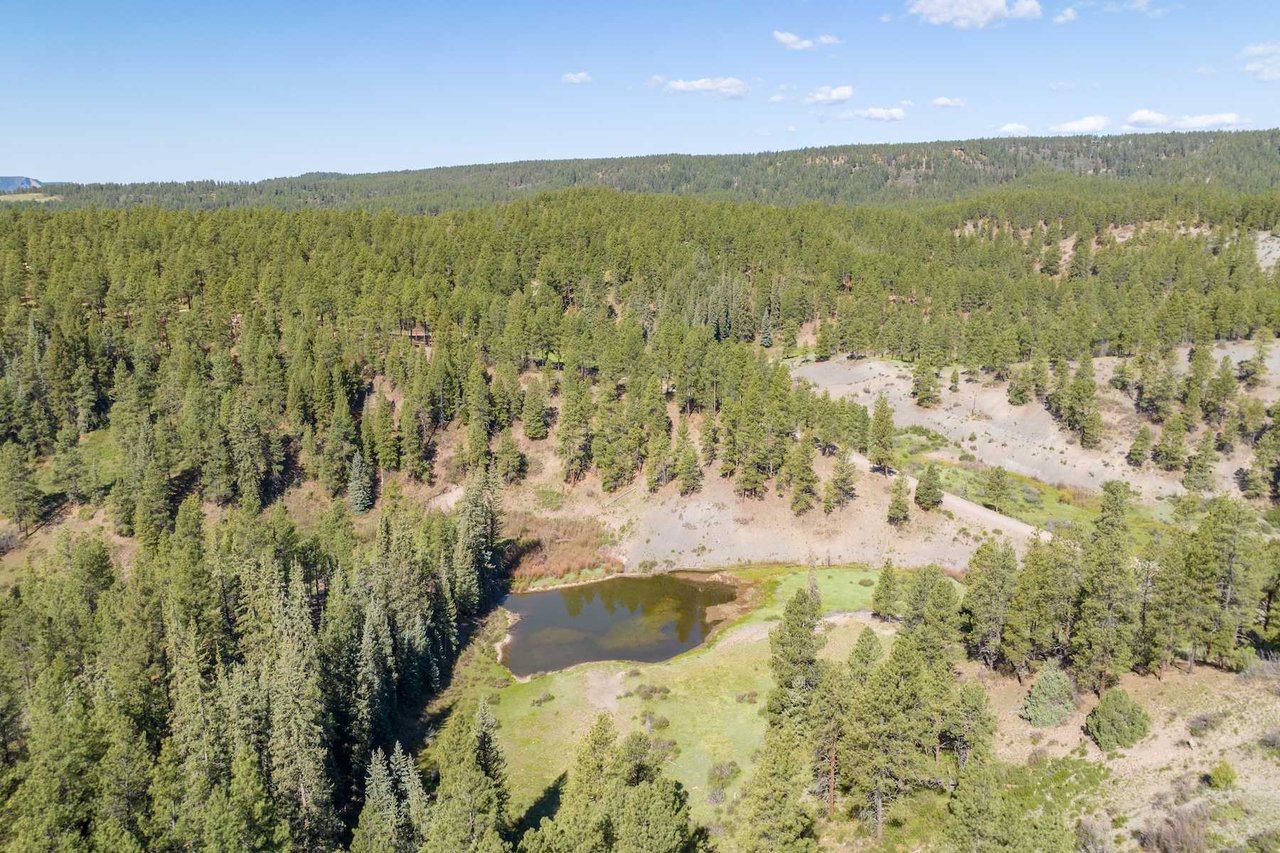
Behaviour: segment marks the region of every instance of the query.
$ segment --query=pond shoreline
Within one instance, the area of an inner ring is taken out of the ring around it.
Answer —
[[[729,601],[705,607],[706,630],[700,642],[675,657],[711,644],[725,627],[736,623],[738,619],[758,605],[758,596],[752,593],[759,585],[734,573],[732,569],[719,567],[712,569],[674,569],[667,571],[642,573],[634,572],[621,572],[588,579],[578,579],[531,589],[512,590],[507,596],[561,591],[625,578],[635,580],[669,577],[696,583],[714,583],[732,588],[733,597]],[[521,615],[500,604],[496,608],[507,622],[502,635],[493,645],[498,663],[512,679],[519,683],[527,683],[537,677],[554,672],[561,672],[581,666],[605,664],[641,664],[647,662],[622,657],[583,661],[566,667],[520,675],[512,671],[506,659],[506,652],[515,639],[513,629],[521,619]]]

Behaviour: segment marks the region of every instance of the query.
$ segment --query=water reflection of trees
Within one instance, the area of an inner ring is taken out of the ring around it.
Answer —
[[[675,577],[662,576],[646,578],[616,578],[597,583],[561,588],[559,592],[567,614],[572,618],[579,618],[598,600],[602,610],[612,617],[621,611],[640,616],[639,622],[652,634],[648,638],[638,631],[625,632],[637,643],[646,645],[659,641],[667,625],[672,625],[676,641],[682,645],[701,638],[707,632],[706,609],[733,599],[735,592],[729,585],[717,583],[699,583]]]

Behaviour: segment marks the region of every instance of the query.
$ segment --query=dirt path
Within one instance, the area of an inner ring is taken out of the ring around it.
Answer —
[[[1016,540],[1026,541],[1036,534],[1035,528],[1031,525],[950,493],[944,492],[941,508],[951,512],[957,519],[984,529],[998,529]],[[864,472],[871,473],[871,463],[865,456],[852,452],[849,459]],[[904,473],[898,474],[905,477],[913,495],[919,480]],[[1041,530],[1041,537],[1047,539],[1049,534]]]

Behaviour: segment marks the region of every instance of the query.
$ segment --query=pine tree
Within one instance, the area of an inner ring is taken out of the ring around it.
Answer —
[[[377,466],[385,470],[398,470],[400,466],[400,455],[401,441],[396,419],[395,405],[379,391],[373,414],[373,441]]]
[[[878,837],[882,836],[885,812],[889,804],[916,784],[925,765],[921,747],[930,737],[925,705],[923,680],[925,665],[917,642],[900,640],[894,643],[888,656],[872,670],[854,704],[840,765],[845,774],[845,783],[865,813],[870,815]]]
[[[0,448],[0,514],[11,520],[25,536],[39,518],[40,494],[34,483],[31,470],[21,446],[10,441]]]
[[[489,473],[482,470],[476,470],[469,473],[455,513],[457,531],[452,554],[452,571],[450,586],[459,614],[464,618],[474,615],[496,581],[493,576],[496,568],[495,545],[500,523],[500,512],[495,486]]]
[[[358,514],[366,512],[374,507],[374,468],[365,461],[362,451],[357,449],[353,455],[348,469],[347,482],[348,498],[352,511]]]
[[[1139,429],[1129,450],[1126,455],[1126,462],[1134,468],[1142,468],[1151,456],[1153,440],[1150,428],[1145,423]]]
[[[823,512],[828,514],[848,503],[856,494],[855,488],[856,480],[855,470],[848,460],[847,454],[842,451],[838,451],[834,462],[831,476],[824,485],[823,502]]]
[[[872,600],[872,613],[879,618],[886,621],[896,619],[900,614],[900,595],[897,571],[891,562],[886,561],[879,573]]]
[[[792,491],[791,508],[794,514],[800,515],[811,509],[817,499],[817,490],[818,480],[813,468],[813,439],[806,433],[791,449],[786,463],[788,483]]]
[[[912,393],[919,407],[928,408],[938,405],[941,401],[940,389],[937,370],[929,359],[921,359],[916,362],[914,369]]]
[[[1017,569],[1017,557],[1008,542],[990,538],[983,541],[970,559],[966,576],[967,591],[964,598],[964,607],[969,621],[967,642],[972,652],[983,660],[988,667],[993,666],[1000,648],[1006,619],[1013,599]]]
[[[929,462],[926,466],[917,483],[913,500],[920,509],[930,511],[936,508],[942,503],[943,493],[941,486],[941,476],[935,463]]]
[[[877,397],[873,411],[868,437],[868,457],[873,468],[879,468],[887,477],[894,462],[893,443],[896,431],[894,426],[892,411],[886,399],[882,395]]]
[[[509,428],[504,428],[499,436],[494,454],[494,464],[496,472],[504,484],[510,484],[518,482],[524,479],[527,469],[527,459],[517,444]]]
[[[766,703],[766,714],[772,724],[804,724],[808,719],[811,699],[820,677],[817,655],[824,640],[815,632],[821,616],[821,602],[816,588],[811,583],[809,587],[798,590],[786,603],[781,621],[770,633],[770,666],[775,685]]]
[[[1152,458],[1161,469],[1168,471],[1177,470],[1184,466],[1186,451],[1186,430],[1181,414],[1173,413],[1166,420],[1159,440],[1152,452]]]
[[[813,819],[802,797],[806,784],[806,763],[801,754],[802,740],[791,726],[772,726],[767,730],[759,761],[751,778],[745,787],[739,807],[735,839],[738,849],[748,853],[807,853],[817,849],[813,828]]]
[[[949,388],[950,392],[955,393],[959,391],[960,376],[958,369],[953,368],[950,374],[949,383]]]
[[[203,848],[210,853],[236,853],[241,850],[256,853],[282,853],[290,848],[288,826],[278,818],[273,800],[263,780],[258,756],[248,744],[242,742],[237,746],[231,769],[231,782],[228,790],[218,789],[211,798],[207,809]]]
[[[536,378],[529,382],[525,392],[521,417],[525,437],[531,440],[541,440],[546,438],[548,434],[547,415],[548,404],[546,388],[542,381]]]
[[[677,438],[674,452],[675,458],[675,475],[679,485],[680,494],[686,496],[693,494],[701,488],[702,474],[697,452],[690,438],[687,421],[682,419],[677,432]]]
[[[983,504],[999,512],[1004,512],[1011,499],[1011,484],[1008,474],[1002,466],[994,466],[986,469],[983,478]]]
[[[1207,430],[1198,444],[1196,450],[1188,460],[1183,482],[1188,491],[1195,492],[1202,492],[1212,490],[1214,482],[1214,466],[1217,460],[1213,431]]]
[[[575,375],[566,378],[562,388],[562,405],[557,428],[557,453],[564,463],[564,478],[566,482],[574,483],[585,474],[591,462],[591,391],[585,381]]]
[[[482,710],[475,715],[454,715],[442,736],[439,750],[441,775],[430,820],[424,849],[432,851],[473,851],[483,853],[508,849],[504,839],[507,828],[505,775]]]
[[[1129,669],[1133,660],[1137,592],[1125,530],[1119,529],[1099,536],[1086,553],[1081,584],[1079,613],[1072,637],[1071,660],[1080,681],[1099,694],[1116,677]]]
[[[907,479],[903,474],[893,478],[887,516],[890,524],[897,526],[905,525],[910,518],[909,507],[910,503]]]

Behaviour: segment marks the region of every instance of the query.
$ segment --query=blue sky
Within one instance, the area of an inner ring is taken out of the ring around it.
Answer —
[[[509,160],[676,152],[725,153],[845,143],[966,138],[978,136],[1214,127],[1262,128],[1280,125],[1280,11],[1275,0],[781,0],[737,3],[685,2],[353,2],[17,0],[4,14],[9,38],[0,55],[5,125],[0,132],[0,174],[23,174],[47,180],[256,179],[315,170],[357,172]]]

